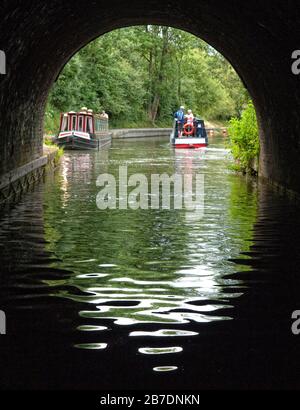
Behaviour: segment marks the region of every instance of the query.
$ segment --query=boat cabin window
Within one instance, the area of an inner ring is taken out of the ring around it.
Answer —
[[[101,120],[97,118],[95,122],[96,131],[103,131],[103,121],[101,121]]]
[[[108,131],[108,121],[107,119],[97,118],[96,116],[95,121],[95,128],[97,132],[104,132]]]
[[[79,116],[78,121],[78,131],[81,131],[82,133],[83,129],[83,122],[84,118],[83,116]]]
[[[88,133],[92,133],[94,132],[93,127],[93,118],[91,117],[87,117],[87,121],[86,132]]]
[[[61,125],[61,132],[69,131],[68,130],[68,116],[64,115],[63,114]]]
[[[72,118],[71,123],[71,130],[74,130],[72,131],[76,130],[76,126],[77,118],[75,115],[70,118]]]

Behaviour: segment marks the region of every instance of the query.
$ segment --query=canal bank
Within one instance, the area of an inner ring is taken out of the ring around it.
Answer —
[[[53,171],[58,166],[60,155],[58,147],[44,145],[43,156],[12,171],[11,171],[0,177],[0,209],[11,203],[18,202],[22,194],[28,191],[33,185],[39,181],[49,172]]]
[[[172,131],[172,128],[137,128],[133,129],[114,129],[110,130],[111,136],[112,134],[112,139],[119,139],[142,138],[165,137],[169,137]],[[228,135],[226,127],[220,126],[214,125],[216,124],[206,122],[206,127],[208,134],[212,137],[216,135],[216,134],[220,134],[224,136]]]
[[[112,139],[120,139],[139,138],[143,138],[164,137],[169,137],[172,130],[171,128],[137,128],[135,129],[114,129],[110,130],[110,131],[112,135]]]

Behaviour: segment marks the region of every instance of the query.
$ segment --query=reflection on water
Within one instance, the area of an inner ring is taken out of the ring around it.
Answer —
[[[130,336],[137,336],[141,337],[144,336],[153,337],[151,336],[158,337],[165,337],[184,336],[193,336],[198,334],[198,333],[190,331],[166,329],[162,329],[157,331],[151,332],[138,331],[130,333]]]
[[[157,355],[162,354],[179,353],[183,351],[182,347],[167,347],[165,348],[140,348],[139,351],[140,353],[147,354],[153,354]]]
[[[71,269],[74,273],[63,284],[68,286],[67,290],[54,290],[61,287],[61,282],[47,280],[46,284],[52,288],[55,295],[85,304],[86,308],[78,313],[89,323],[87,319],[113,320],[114,324],[123,326],[152,323],[163,324],[181,324],[193,322],[207,322],[231,319],[218,313],[225,307],[230,307],[230,299],[240,296],[240,282],[224,278],[226,273],[233,273],[236,267],[226,259],[239,255],[241,250],[246,250],[245,237],[251,238],[250,232],[255,216],[255,191],[244,184],[242,194],[251,198],[240,218],[233,218],[234,205],[230,203],[240,198],[234,198],[233,186],[242,182],[228,171],[229,153],[222,148],[212,147],[208,150],[190,150],[172,151],[164,140],[152,143],[128,142],[116,143],[107,157],[107,152],[98,154],[66,154],[62,162],[61,190],[47,194],[45,216],[47,222],[46,237],[49,244],[48,249],[61,259],[60,268]],[[117,177],[120,165],[129,165],[129,173],[143,173],[150,179],[151,173],[205,174],[205,218],[191,224],[185,220],[185,210],[115,211],[101,211],[96,208],[95,200],[96,192],[95,181],[99,172],[109,172]],[[51,207],[54,201],[58,202],[55,209]],[[224,295],[223,288],[232,290]],[[65,210],[61,216],[61,204]]]
[[[178,367],[174,366],[161,366],[159,367],[155,367],[153,370],[157,372],[165,372],[174,371],[178,369]]]
[[[143,345],[152,335],[158,338],[189,337],[199,334],[199,330],[181,330],[180,325],[230,320],[230,313],[226,316],[221,312],[232,307],[231,299],[241,296],[241,282],[226,278],[226,274],[234,272],[236,268],[227,258],[239,255],[242,250],[247,250],[249,245],[245,240],[250,238],[256,210],[255,189],[247,186],[228,171],[229,155],[225,149],[217,147],[206,150],[190,150],[172,151],[164,140],[153,142],[116,143],[108,157],[107,152],[98,154],[66,154],[63,159],[60,192],[56,189],[47,193],[45,215],[48,247],[62,262],[53,266],[74,271],[67,280],[63,279],[64,290],[61,290],[62,281],[44,280],[54,295],[80,303],[81,308],[78,312],[85,324],[76,329],[89,333],[85,338],[87,343],[78,345],[74,337],[75,346],[87,349],[107,348],[107,344],[90,343],[89,335],[92,331],[99,332],[99,327],[91,324],[99,322],[102,332],[110,331],[107,324],[112,322],[116,326],[128,326],[128,336],[140,336]],[[188,174],[203,173],[205,177],[205,218],[190,224],[185,218],[185,210],[161,211],[99,211],[95,205],[95,181],[100,171],[118,176],[119,166],[128,164],[130,175],[137,172],[145,174],[150,179],[151,173]],[[140,347],[137,352],[145,354],[167,354],[184,351],[183,346],[174,347]],[[236,205],[242,195],[251,198],[247,202],[243,199],[245,209],[237,218],[232,215]],[[157,324],[157,331],[146,331],[148,324]],[[131,331],[131,325],[142,325],[141,330]],[[174,329],[163,329],[164,325],[179,326]],[[239,192],[235,198],[234,189]],[[56,207],[51,206],[57,200]],[[61,214],[62,206],[65,211]]]
[[[258,190],[255,183],[233,174],[228,167],[231,159],[221,140],[215,139],[208,149],[174,151],[164,139],[140,141],[116,141],[111,149],[99,152],[65,153],[59,173],[40,185],[0,221],[1,259],[3,267],[1,278],[1,307],[9,313],[13,343],[0,341],[8,361],[4,375],[6,385],[48,388],[69,387],[107,388],[148,386],[171,387],[205,387],[241,383],[238,375],[241,368],[247,365],[248,375],[255,384],[250,363],[255,363],[255,351],[261,357],[259,348],[251,350],[251,339],[245,335],[260,326],[246,309],[243,300],[250,298],[252,312],[258,312],[255,300],[262,301],[255,287],[256,300],[250,290],[267,277],[254,266],[258,257],[263,259],[264,250],[256,241],[268,239],[264,231],[261,239],[254,236],[253,228],[258,218]],[[110,173],[117,176],[121,165],[127,165],[129,174],[143,173],[150,179],[150,174],[201,173],[205,175],[205,214],[202,220],[191,222],[186,217],[186,210],[99,210],[96,205],[97,188],[96,181],[100,173]],[[262,229],[274,219],[272,214],[259,220]],[[169,371],[173,380],[156,378]],[[272,223],[268,228],[268,235],[275,240]],[[277,245],[275,241],[271,253],[277,254]],[[46,376],[42,369],[45,365],[49,371]],[[253,327],[248,330],[245,320]],[[247,361],[242,358],[247,351]]]
[[[76,348],[90,350],[103,350],[107,348],[107,344],[103,343],[91,343],[89,344],[81,344],[75,345]]]

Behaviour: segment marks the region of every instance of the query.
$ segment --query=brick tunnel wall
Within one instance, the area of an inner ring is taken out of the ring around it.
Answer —
[[[98,36],[115,28],[146,23],[169,25],[189,31],[205,40],[221,52],[232,64],[239,74],[254,100],[259,119],[261,144],[260,174],[274,182],[300,192],[300,138],[300,108],[299,85],[300,77],[291,73],[291,52],[299,47],[299,11],[296,2],[281,0],[249,0],[245,2],[238,0],[192,0],[188,2],[152,0],[115,1],[53,0],[47,2],[40,0],[3,0],[0,11],[0,49],[7,53],[7,75],[0,75],[0,176],[13,169],[41,156],[42,148],[43,118],[47,96],[52,85],[64,65],[76,51]]]

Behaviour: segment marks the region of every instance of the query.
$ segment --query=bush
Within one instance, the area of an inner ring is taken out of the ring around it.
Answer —
[[[47,107],[44,120],[44,130],[45,134],[52,135],[56,134],[59,130],[60,122],[60,112],[52,107],[49,103]]]
[[[240,119],[236,118],[232,118],[229,123],[230,148],[239,169],[245,172],[252,171],[255,163],[258,159],[260,147],[258,133],[258,127],[255,109],[252,101],[249,101],[247,107],[243,112]]]

